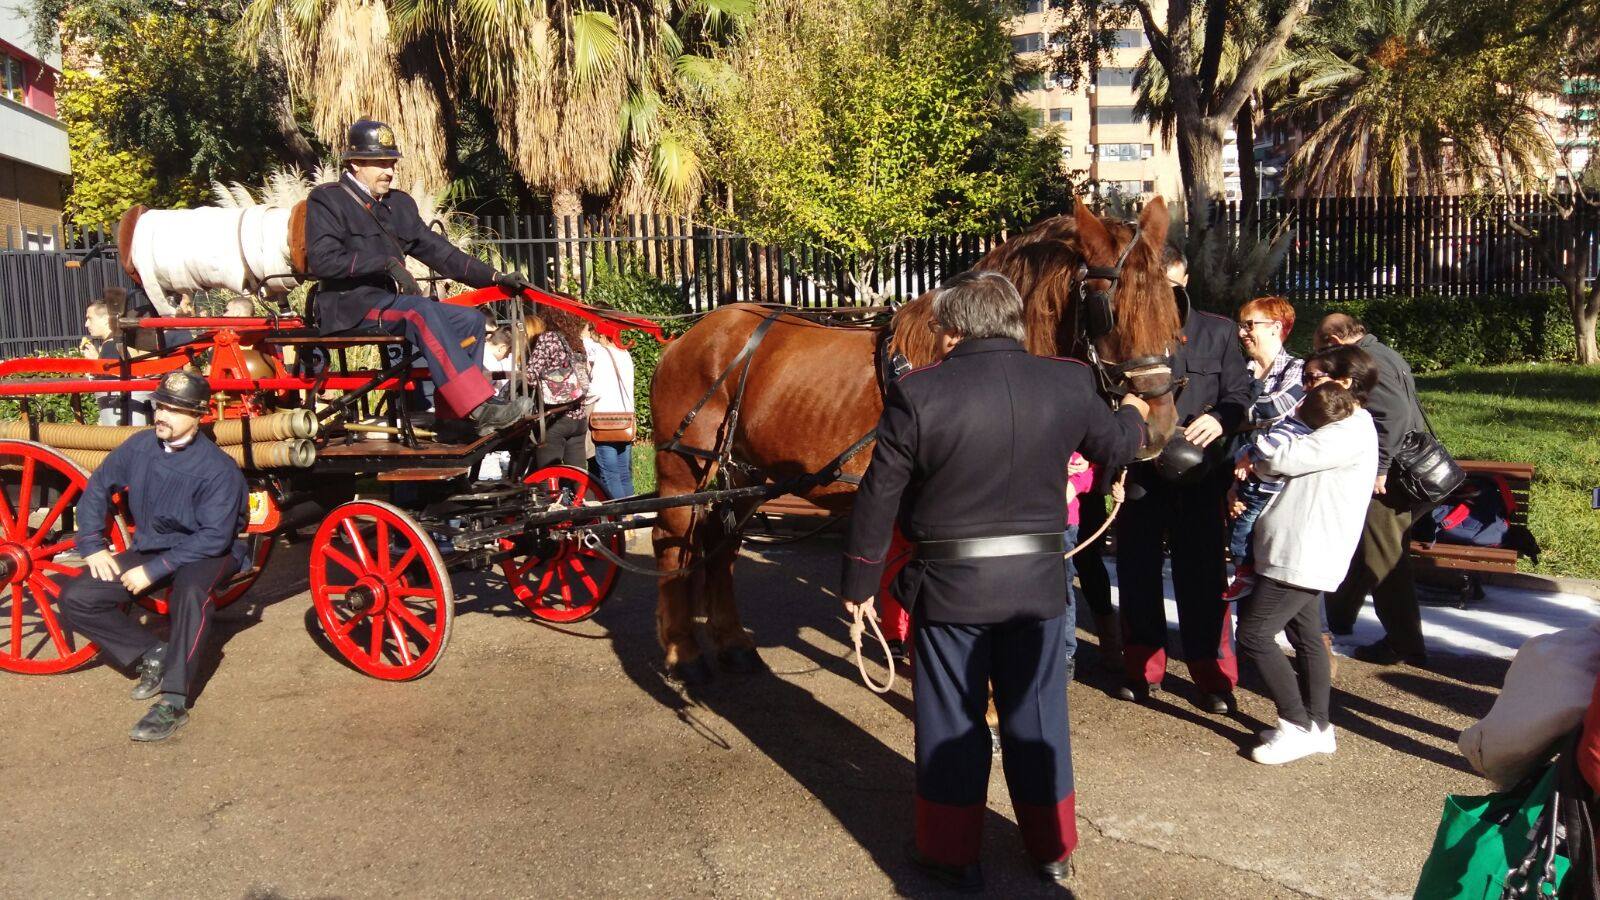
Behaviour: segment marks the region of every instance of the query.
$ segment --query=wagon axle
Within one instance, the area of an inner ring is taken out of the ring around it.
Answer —
[[[26,581],[32,570],[32,562],[31,555],[27,548],[13,543],[0,545],[0,583],[11,584]]]

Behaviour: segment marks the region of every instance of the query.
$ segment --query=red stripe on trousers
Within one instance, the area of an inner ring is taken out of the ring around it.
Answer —
[[[442,382],[435,374],[434,381],[438,394],[458,416],[467,414],[494,395],[494,391],[481,371],[476,370],[462,371],[455,369],[443,347],[419,314],[413,310],[374,310],[369,311],[366,318],[387,322],[403,320],[411,323],[442,367],[444,378]]]
[[[963,806],[955,806],[928,801],[919,796],[915,802],[915,840],[918,851],[925,859],[938,864],[952,866],[964,866],[977,863],[980,859],[982,824],[986,809],[985,802]]]
[[[1074,850],[1078,841],[1075,817],[1075,793],[1070,793],[1054,805],[1041,805],[1013,803],[1024,845],[1031,858],[1038,863],[1056,862],[1066,859]]]

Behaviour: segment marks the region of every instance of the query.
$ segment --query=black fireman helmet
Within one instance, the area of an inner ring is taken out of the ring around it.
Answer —
[[[211,391],[207,380],[202,376],[186,369],[172,372],[164,376],[157,390],[153,392],[152,399],[157,404],[172,407],[197,416],[206,412],[209,402]]]
[[[396,144],[393,130],[384,123],[368,119],[360,119],[350,126],[347,135],[346,147],[341,154],[341,161],[364,160],[400,160],[402,155]]]
[[[1208,448],[1203,449],[1190,442],[1180,431],[1170,439],[1154,462],[1157,473],[1165,480],[1180,485],[1189,485],[1199,482],[1211,468],[1212,456],[1208,449],[1215,448],[1224,441],[1220,438]]]

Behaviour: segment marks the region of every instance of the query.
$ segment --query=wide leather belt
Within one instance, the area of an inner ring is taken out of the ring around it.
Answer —
[[[1052,533],[916,542],[916,558],[920,560],[956,560],[989,558],[1066,552],[1065,537],[1061,531]]]

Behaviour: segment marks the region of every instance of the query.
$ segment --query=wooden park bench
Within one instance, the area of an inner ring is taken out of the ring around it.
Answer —
[[[1519,551],[1512,546],[1486,547],[1438,542],[1411,541],[1410,553],[1419,583],[1459,593],[1461,600],[1482,598],[1482,575],[1515,573]],[[1497,476],[1507,484],[1516,507],[1509,512],[1508,519],[1513,529],[1527,529],[1531,503],[1530,485],[1534,472],[1533,464],[1490,461],[1460,460],[1459,464],[1468,475]]]

